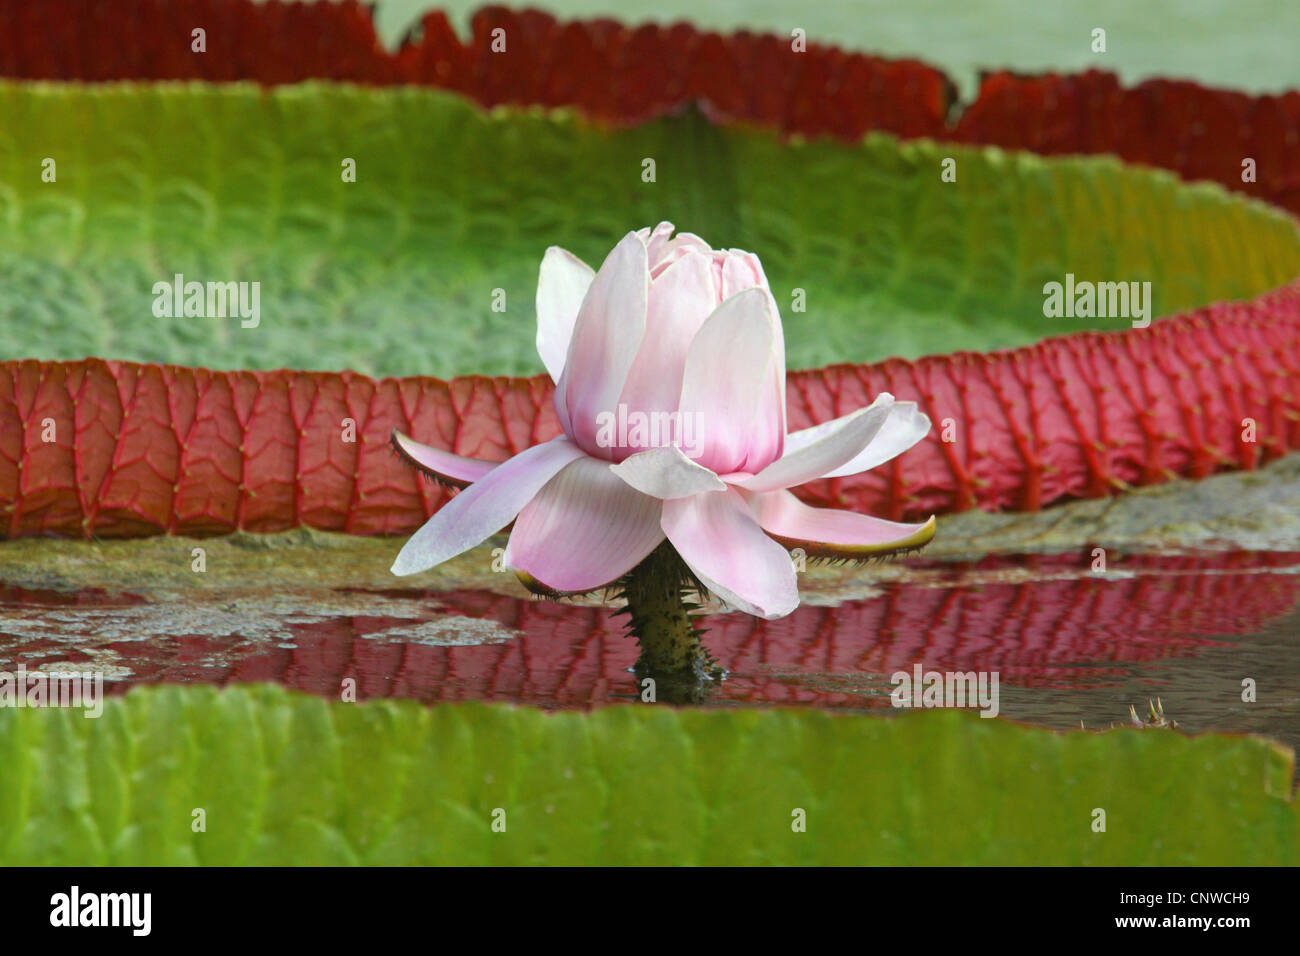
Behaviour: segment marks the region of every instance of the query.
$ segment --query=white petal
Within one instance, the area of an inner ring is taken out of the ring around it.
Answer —
[[[801,502],[788,490],[747,495],[749,507],[763,529],[787,547],[800,547],[811,557],[853,558],[921,547],[934,537],[936,523],[933,517],[923,524],[898,523],[844,510],[816,508]]]
[[[557,390],[557,409],[568,434],[591,454],[598,455],[599,415],[616,414],[619,397],[645,332],[648,292],[650,280],[645,243],[634,233],[629,233],[610,253],[595,276],[580,309]]]
[[[683,560],[708,588],[728,603],[748,613],[768,619],[778,618],[790,613],[798,604],[798,592],[793,562],[789,553],[761,529],[739,492],[730,489],[720,494],[701,495],[667,501],[663,504],[663,530]]]
[[[634,489],[660,499],[674,499],[702,493],[726,490],[726,486],[714,472],[692,461],[677,447],[670,446],[649,450],[630,456],[617,465],[609,466],[612,472]]]
[[[697,461],[719,474],[740,470],[756,439],[762,440],[761,429],[773,423],[757,421],[764,387],[769,381],[773,357],[774,321],[765,291],[753,287],[721,303],[696,334],[687,355],[679,409],[682,415],[692,415],[697,435],[702,435],[703,453]]]
[[[822,477],[851,460],[867,448],[889,416],[894,401],[889,393],[881,393],[872,405],[827,424],[835,427],[818,426],[821,430],[812,441],[792,451],[787,443],[785,454],[753,477],[736,484],[749,491],[771,491],[790,487]]]
[[[561,247],[553,246],[547,249],[541,264],[536,299],[538,326],[536,340],[538,352],[553,381],[558,382],[562,373],[574,327],[581,305],[594,277],[593,269]]]
[[[650,267],[653,268],[669,249],[670,239],[675,227],[671,222],[661,221],[652,229],[646,227],[636,232],[647,246]]]
[[[522,509],[511,532],[504,559],[506,566],[531,578],[552,592],[569,593],[588,591],[614,582],[642,561],[665,538],[660,523],[663,503],[635,490],[609,473],[609,463],[585,456],[568,464]]]
[[[913,401],[895,401],[889,415],[871,443],[852,459],[822,476],[828,478],[849,476],[875,468],[908,450],[928,434],[932,423]],[[829,431],[834,430],[850,416],[845,416],[786,436],[786,455],[810,445]]]
[[[394,446],[402,457],[426,474],[448,483],[463,486],[479,481],[500,463],[490,462],[459,455],[415,441],[395,428],[392,433]]]
[[[530,448],[501,464],[446,503],[408,540],[392,566],[393,574],[406,575],[429,569],[477,545],[512,522],[521,510],[561,468],[584,455],[581,449],[563,437]]]
[[[675,261],[654,280],[649,288],[645,335],[621,393],[620,400],[631,410],[643,412],[676,412],[680,400],[685,364],[691,343],[703,324],[715,310],[720,300],[709,260],[702,255],[687,253]]]

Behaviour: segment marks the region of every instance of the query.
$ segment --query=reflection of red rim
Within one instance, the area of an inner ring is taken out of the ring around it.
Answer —
[[[765,621],[738,613],[710,616],[706,644],[733,674],[718,693],[723,701],[802,704],[829,707],[887,706],[888,676],[899,670],[996,671],[1005,686],[1082,689],[1125,681],[1143,664],[1197,654],[1233,636],[1251,634],[1294,607],[1300,592],[1300,575],[1269,573],[1270,569],[1295,569],[1300,554],[1225,554],[1188,557],[1129,556],[1113,566],[1133,576],[1106,579],[1078,572],[1090,561],[1073,555],[1016,559],[988,559],[975,566],[981,572],[1027,567],[1041,575],[1068,575],[1051,580],[982,583],[979,587],[887,584],[880,596],[824,607],[806,605],[780,621]],[[143,681],[221,683],[271,680],[324,696],[337,696],[342,679],[355,678],[359,697],[409,697],[422,700],[497,699],[566,707],[594,706],[632,696],[636,647],[610,610],[475,592],[428,593],[428,604],[454,614],[491,620],[522,634],[504,643],[449,647],[373,640],[374,633],[399,621],[368,617],[343,617],[302,628],[290,648],[196,636],[114,644],[117,660],[134,675],[118,689]],[[67,654],[66,639],[58,642],[28,641],[22,645],[23,662],[36,670],[44,653]],[[854,677],[857,688],[868,673],[884,681],[871,698],[835,683],[836,676]],[[44,597],[0,590],[0,600],[28,606]]]
[[[0,0],[0,76],[24,79],[109,80],[203,79],[217,82],[247,80],[273,85],[315,78],[377,84],[413,83],[456,90],[485,105],[508,103],[573,106],[610,122],[638,122],[694,99],[706,103],[712,116],[746,121],[792,133],[855,139],[870,130],[1024,149],[1042,153],[1114,153],[1123,159],[1171,169],[1187,179],[1208,179],[1300,213],[1300,92],[1255,96],[1178,81],[1154,80],[1127,89],[1111,74],[1020,76],[1002,71],[985,76],[978,98],[954,120],[954,86],[940,70],[913,60],[892,61],[815,44],[796,55],[788,38],[773,35],[704,33],[687,24],[627,26],[612,20],[560,22],[544,12],[485,7],[474,16],[472,36],[462,43],[440,11],[425,16],[419,36],[391,54],[377,41],[369,10],[356,2],[292,4],[243,0],[118,0],[112,5],[72,0]],[[191,30],[205,28],[206,53],[191,52]],[[1242,160],[1256,159],[1257,182],[1242,183]],[[495,29],[505,30],[506,52],[490,53]]]
[[[387,442],[393,428],[462,454],[498,461],[559,433],[548,378],[371,379],[351,372],[224,372],[90,359],[82,362],[0,362],[0,535],[128,536],[167,533],[202,535],[234,530],[277,531],[300,525],[359,534],[409,533],[446,500],[446,492],[394,459]],[[1300,286],[1298,282],[1248,303],[1219,304],[1131,331],[1071,334],[1007,352],[967,353],[792,373],[788,392],[790,428],[821,422],[866,404],[881,390],[920,401],[936,426],[920,445],[874,472],[803,486],[804,499],[899,519],[970,508],[1034,510],[1064,499],[1102,496],[1122,487],[1254,466],[1300,447]],[[42,442],[46,417],[73,440]],[[356,442],[344,441],[339,422],[354,419]],[[955,422],[956,442],[941,440],[949,417]],[[1256,442],[1243,441],[1245,419],[1253,419]]]

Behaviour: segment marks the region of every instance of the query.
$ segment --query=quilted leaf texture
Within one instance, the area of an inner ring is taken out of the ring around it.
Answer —
[[[559,433],[548,378],[373,379],[355,373],[229,372],[95,360],[62,363],[27,360],[0,364],[0,526],[6,535],[128,536],[156,533],[213,534],[232,530],[275,531],[302,525],[357,534],[409,533],[445,500],[446,491],[421,482],[391,455],[386,442],[393,427],[460,454],[498,461]],[[1250,302],[1221,304],[1124,333],[1078,333],[1012,351],[942,356],[792,373],[787,387],[791,430],[828,420],[868,403],[882,390],[919,402],[936,426],[918,447],[873,472],[801,486],[804,500],[901,519],[970,508],[1034,510],[1067,498],[1100,497],[1123,487],[1255,466],[1300,446],[1300,283]]]
[[[1042,316],[1041,282],[1069,271],[1111,279],[1121,267],[1153,281],[1158,312],[1256,295],[1295,276],[1300,253],[1293,220],[1109,161],[1055,160],[874,137],[854,149],[831,143],[785,144],[749,129],[721,129],[688,114],[613,133],[565,116],[486,114],[438,93],[309,87],[263,96],[246,89],[2,88],[7,137],[0,146],[0,207],[12,228],[0,242],[6,278],[0,321],[9,355],[76,359],[88,352],[228,367],[367,365],[370,372],[525,371],[534,367],[527,318],[495,316],[475,301],[499,285],[513,303],[530,300],[539,249],[562,233],[594,261],[628,225],[670,216],[718,241],[762,250],[778,294],[806,288],[817,310],[805,320],[790,314],[791,365],[1025,343],[1053,330]],[[388,380],[307,372],[223,372],[123,363],[10,363],[0,413],[0,524],[6,534],[116,535],[271,530],[302,524],[361,533],[407,532],[443,500],[385,461],[382,441],[393,424],[463,453],[499,459],[555,433],[545,381],[516,379]],[[1124,336],[1071,336],[1013,352],[833,367],[791,379],[792,425],[823,421],[886,390],[923,402],[937,429],[921,448],[877,474],[807,487],[807,499],[906,518],[969,507],[1026,508],[1165,478],[1252,465],[1295,446],[1295,287],[1241,304],[1222,304]],[[262,277],[268,292],[266,325],[249,335],[227,322],[155,319],[146,289],[173,270],[223,279]],[[642,157],[666,149],[687,168],[688,188],[648,192],[634,175]],[[374,184],[322,200],[322,185],[358,143]],[[35,172],[46,149],[64,157],[60,183],[43,184]],[[958,155],[965,192],[935,176],[940,158]],[[558,226],[564,204],[596,214],[581,229]],[[403,156],[432,158],[440,175],[416,176]],[[357,423],[357,443],[342,441],[347,419]]]
[[[1061,152],[1108,152],[1175,171],[1188,180],[1205,178],[1300,213],[1300,161],[1291,145],[1300,134],[1300,93],[1252,96],[1181,81],[1152,80],[1127,89],[1110,73],[1024,77],[1002,72],[987,76],[977,99],[954,119],[954,85],[942,71],[917,61],[883,59],[815,43],[795,55],[788,37],[742,31],[724,36],[680,23],[670,27],[626,25],[613,20],[561,21],[543,11],[484,6],[472,19],[472,35],[462,42],[440,10],[425,15],[417,38],[391,54],[378,43],[369,9],[354,1],[288,4],[275,0],[118,0],[111,4],[81,0],[0,0],[0,76],[26,79],[255,81],[268,86],[322,78],[379,85],[424,84],[456,91],[486,106],[501,104],[572,106],[609,122],[636,123],[693,101],[705,103],[713,116],[773,127],[787,133],[855,140],[868,131]],[[208,53],[192,54],[190,32],[196,23],[207,24]],[[1258,160],[1257,180],[1242,182],[1242,157]],[[505,52],[491,52],[492,31],[501,29],[509,39]]]
[[[114,359],[236,369],[351,369],[371,375],[533,374],[542,370],[532,342],[538,266],[546,247],[556,243],[597,264],[629,229],[667,218],[713,243],[758,252],[782,309],[791,368],[1016,346],[1083,328],[1125,328],[1127,318],[1045,317],[1043,284],[1071,275],[1085,281],[1150,282],[1151,317],[1269,291],[1300,275],[1300,239],[1293,218],[1207,186],[1187,187],[1165,173],[1125,167],[1113,159],[1058,158],[873,136],[854,146],[825,141],[787,144],[760,130],[715,126],[694,113],[611,132],[574,116],[504,108],[492,115],[441,91],[308,85],[262,93],[250,87],[0,85],[0,358]],[[179,275],[196,282],[258,282],[261,311],[255,328],[238,316],[158,314],[154,287]],[[640,180],[646,157],[658,160],[657,182]],[[57,182],[41,180],[45,158],[57,160]],[[357,182],[342,181],[342,161],[356,160]],[[957,182],[941,181],[946,158],[956,162]]]
[[[636,705],[561,713],[475,703],[426,707],[414,702],[331,703],[266,686],[244,688],[171,687],[139,691],[109,701],[100,720],[69,710],[0,710],[0,859],[5,865],[666,864],[784,864],[1293,865],[1297,860],[1297,812],[1289,795],[1293,756],[1262,739],[1129,730],[1061,735],[949,710],[914,714],[891,720],[786,709],[711,711]],[[1107,833],[1099,836],[1090,826],[1093,807],[1107,810]],[[206,832],[191,832],[192,809],[205,809]],[[806,833],[792,832],[799,809],[805,811]]]

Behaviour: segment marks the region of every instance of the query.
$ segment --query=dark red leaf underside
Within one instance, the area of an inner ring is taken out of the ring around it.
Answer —
[[[1126,89],[1113,74],[1019,76],[1002,71],[986,76],[977,100],[954,117],[955,87],[943,72],[918,61],[886,59],[815,44],[796,54],[788,37],[740,32],[720,37],[685,24],[628,26],[612,20],[560,21],[542,11],[483,7],[473,18],[472,37],[462,43],[440,10],[427,14],[415,36],[391,53],[377,40],[369,9],[356,2],[285,3],[242,0],[0,0],[0,76],[26,79],[255,81],[269,86],[323,78],[376,85],[419,84],[454,90],[488,106],[504,103],[573,106],[606,122],[635,123],[696,100],[716,119],[751,122],[787,133],[854,140],[870,130],[1054,153],[1114,153],[1127,160],[1167,168],[1190,180],[1207,179],[1300,213],[1300,92],[1254,96],[1181,81],[1152,80]],[[191,52],[191,30],[206,29],[206,53]],[[1242,182],[1242,160],[1256,159],[1257,181]],[[495,30],[504,30],[505,52],[491,50]]]
[[[207,535],[242,529],[267,533],[302,525],[357,534],[410,533],[444,501],[448,492],[396,460],[387,443],[392,428],[461,454],[499,461],[559,433],[548,378],[373,379],[350,372],[227,372],[90,359],[78,362],[9,361],[0,365],[0,538],[33,535],[131,536],[164,533]],[[918,401],[936,425],[912,451],[867,474],[812,483],[798,490],[808,502],[907,520],[969,508],[1033,510],[1067,499],[1101,496],[1123,487],[1258,465],[1300,447],[1300,281],[1248,303],[1221,303],[1129,332],[1072,334],[1008,352],[958,354],[792,373],[788,386],[791,430],[851,412],[882,391]]]
[[[716,117],[760,123],[786,132],[854,138],[871,129],[1060,153],[1107,152],[1228,185],[1300,212],[1300,94],[1254,97],[1181,82],[1151,81],[1126,90],[1109,74],[1024,77],[993,73],[955,127],[947,125],[953,88],[943,73],[913,61],[889,61],[815,45],[795,55],[783,37],[703,34],[688,25],[628,28],[611,20],[559,23],[545,13],[485,8],[475,16],[473,38],[462,45],[440,12],[425,17],[421,37],[391,55],[377,42],[368,10],[356,3],[254,4],[239,0],[128,0],[112,4],[67,0],[0,0],[0,75],[36,79],[250,79],[270,85],[318,77],[376,84],[421,83],[457,90],[483,103],[574,105],[606,121],[631,123],[697,99]],[[465,454],[500,460],[558,432],[546,379],[371,380],[354,374],[226,372],[90,360],[76,363],[9,362],[0,367],[0,536],[61,535],[214,534],[237,528],[267,532],[300,525],[358,533],[408,532],[445,499],[446,491],[420,482],[390,456],[385,439],[392,426]],[[791,428],[825,420],[866,403],[880,390],[919,400],[937,427],[919,448],[872,474],[811,484],[801,492],[808,501],[904,519],[966,508],[1035,509],[1067,498],[1097,496],[1123,486],[1255,465],[1299,445],[1300,286],[1294,285],[1247,304],[1223,304],[1123,335],[1079,334],[1008,353],[955,355],[800,373],[790,383]],[[199,24],[207,31],[207,54],[190,53],[190,31]],[[1241,183],[1243,156],[1257,159],[1258,183]],[[489,52],[496,28],[506,29],[507,53]],[[1241,440],[1246,418],[1256,422],[1257,442]],[[356,421],[356,443],[342,441],[347,418]],[[944,419],[952,419],[956,441],[942,442]]]

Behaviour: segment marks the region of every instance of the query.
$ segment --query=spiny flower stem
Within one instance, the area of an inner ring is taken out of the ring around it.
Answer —
[[[722,671],[703,644],[690,611],[696,606],[685,600],[686,592],[702,593],[703,589],[671,546],[666,541],[622,579],[618,590],[628,604],[622,613],[629,617],[628,631],[638,639],[641,653],[634,671],[639,679],[650,677],[656,681],[658,694],[668,690],[668,697],[681,698],[684,690],[687,701],[697,699],[704,686],[721,678]]]

